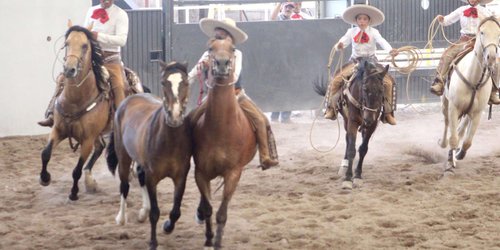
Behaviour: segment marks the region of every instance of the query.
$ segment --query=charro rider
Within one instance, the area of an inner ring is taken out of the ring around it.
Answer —
[[[438,15],[437,18],[440,23],[444,26],[448,26],[457,22],[460,21],[461,29],[460,31],[461,35],[458,41],[446,49],[443,53],[441,59],[437,68],[436,77],[430,89],[431,92],[439,96],[443,95],[444,83],[449,73],[450,65],[457,55],[468,47],[473,47],[475,42],[475,37],[478,30],[478,27],[482,19],[491,15],[491,13],[484,7],[480,5],[492,2],[492,0],[462,0],[462,2],[466,2],[468,4],[458,8],[454,11],[446,16]],[[496,93],[498,92],[494,84],[498,84],[496,77],[493,76],[494,83],[490,97],[490,103],[496,104],[500,104],[500,100]]]
[[[125,85],[124,68],[122,65],[120,52],[122,47],[126,44],[129,26],[127,13],[123,10],[114,4],[114,0],[100,0],[100,4],[90,8],[87,13],[84,26],[88,27],[92,26],[92,32],[102,49],[103,55],[104,66],[108,73],[114,97],[115,108],[119,107],[118,106],[125,97]],[[62,78],[61,74],[57,80],[57,84],[55,92],[50,102],[45,115],[46,119],[37,123],[42,126],[53,126],[53,114],[55,101],[57,97],[63,90]],[[133,86],[135,87],[142,91],[141,86]]]
[[[235,87],[239,105],[250,120],[255,130],[259,153],[261,167],[265,169],[279,164],[275,141],[268,119],[263,113],[247,95],[242,87],[240,75],[242,67],[242,51],[235,49],[234,78],[236,80]],[[227,18],[221,21],[208,18],[200,19],[200,26],[202,31],[211,39],[225,39],[229,38],[235,44],[240,44],[246,41],[248,37],[246,33],[237,27],[234,20]],[[208,69],[208,58],[209,54],[206,50],[199,60],[197,65],[189,72],[189,79],[190,83],[195,82],[198,78],[199,71],[206,72]],[[197,121],[204,112],[206,108],[206,102],[203,102],[199,107],[190,114],[192,121]]]
[[[342,17],[344,21],[357,27],[350,28],[334,47],[338,50],[341,50],[352,43],[352,53],[350,59],[335,76],[329,85],[325,99],[326,107],[325,118],[335,120],[339,109],[338,104],[341,94],[341,90],[344,83],[344,79],[349,79],[355,70],[356,64],[362,57],[377,63],[377,58],[375,57],[376,45],[377,43],[385,50],[389,52],[392,56],[396,56],[398,53],[381,35],[378,30],[372,27],[382,24],[385,17],[380,10],[372,6],[364,4],[360,4],[351,6],[345,10]],[[382,122],[395,125],[396,121],[393,114],[393,91],[394,79],[387,73],[383,80],[384,88],[384,97],[383,114],[381,118]]]

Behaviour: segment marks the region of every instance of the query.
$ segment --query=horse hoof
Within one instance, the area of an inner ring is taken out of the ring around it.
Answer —
[[[439,139],[438,141],[438,145],[442,148],[446,148],[448,145],[448,140],[446,139],[442,140],[444,139]]]
[[[347,166],[340,166],[339,170],[338,171],[338,175],[341,176],[345,176],[345,175],[347,171]]]
[[[444,178],[448,178],[454,176],[455,174],[454,170],[452,169],[448,169],[444,171],[443,176]]]
[[[149,214],[149,211],[147,209],[143,208],[141,208],[138,215],[138,222],[143,223],[141,222],[145,222],[146,219]]]
[[[75,201],[79,199],[78,195],[76,194],[71,194],[70,193],[69,198],[71,201]]]
[[[50,184],[51,180],[50,172],[49,174],[48,172],[45,174],[42,173],[40,176],[39,183],[43,186],[48,186]]]
[[[345,189],[352,190],[353,186],[353,185],[352,181],[343,181],[342,184],[342,189]]]
[[[361,188],[363,184],[363,179],[359,178],[354,178],[353,182],[353,186],[356,188]]]
[[[124,216],[120,211],[119,213],[116,217],[115,220],[116,224],[122,226],[126,224],[127,220],[126,216]]]
[[[197,224],[202,225],[203,224],[205,220],[204,219],[200,219],[198,215],[199,214],[195,214],[195,220]]]
[[[466,153],[467,152],[462,149],[461,148],[455,156],[457,160],[463,160],[466,154]]]
[[[166,220],[163,225],[163,229],[166,234],[170,234],[174,230],[175,226],[176,225],[169,220]]]

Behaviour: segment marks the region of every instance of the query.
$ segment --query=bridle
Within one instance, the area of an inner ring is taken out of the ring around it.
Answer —
[[[209,66],[210,71],[210,75],[212,76],[216,75],[215,67],[217,63],[217,61],[211,51],[209,53],[209,60],[210,68]],[[212,81],[212,85],[208,84],[209,81],[205,81],[206,86],[210,89],[211,89],[217,86],[220,87],[224,87],[231,86],[235,84],[237,80],[235,79],[234,81],[227,83],[223,84]],[[234,74],[235,63],[235,59],[236,57],[233,52],[233,56],[229,60],[230,64],[229,64],[227,69],[229,72],[229,74]]]
[[[361,111],[375,112],[375,113],[380,111],[380,107],[376,108],[371,108],[366,106],[365,101],[365,99],[362,94],[361,97],[361,103],[353,96],[352,95],[349,89],[350,85],[349,83],[349,85],[344,91],[344,93],[347,97],[350,102],[357,108]],[[369,79],[370,78],[382,73],[382,72],[377,70],[377,71],[374,72],[366,76],[365,77],[365,81]]]
[[[78,70],[77,76],[82,72],[83,64],[83,52],[82,55],[76,55],[72,54],[66,55],[63,59],[65,63],[69,57],[70,58],[73,57],[77,59],[77,72]],[[92,71],[90,67],[87,73],[78,84],[74,85],[77,87],[80,87],[87,79],[91,73]],[[92,50],[91,49],[91,44],[90,44],[88,49]],[[66,51],[67,53],[67,45],[65,45]]]

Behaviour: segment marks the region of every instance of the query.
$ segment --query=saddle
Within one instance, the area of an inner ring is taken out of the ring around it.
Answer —
[[[474,43],[469,43],[469,44],[465,46],[464,50],[457,54],[457,56],[453,59],[451,63],[448,71],[446,75],[446,87],[449,87],[450,81],[451,76],[456,66],[465,56],[466,55],[473,50],[474,46],[473,48]]]

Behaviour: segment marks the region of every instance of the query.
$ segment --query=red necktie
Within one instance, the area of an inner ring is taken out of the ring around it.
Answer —
[[[357,43],[368,43],[369,41],[369,37],[367,33],[363,31],[361,31],[354,37],[354,41]],[[361,35],[361,39],[360,37]]]
[[[478,13],[476,8],[475,7],[471,7],[467,9],[463,12],[463,13],[465,17],[479,18],[478,17]]]
[[[105,23],[109,20],[109,17],[105,9],[101,8],[97,9],[95,9],[91,17],[93,19],[98,19],[100,22],[104,24]]]

